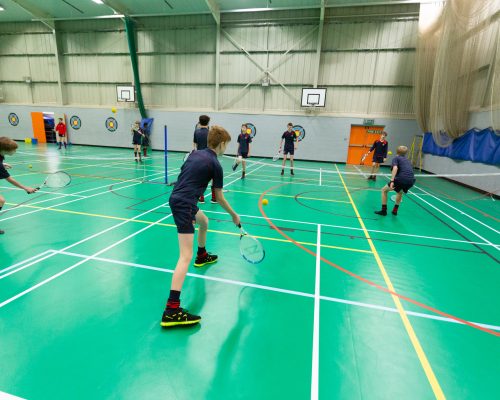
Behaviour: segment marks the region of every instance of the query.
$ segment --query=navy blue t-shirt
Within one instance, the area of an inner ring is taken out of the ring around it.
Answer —
[[[384,158],[388,157],[387,156],[388,148],[388,142],[384,140],[376,140],[373,144],[369,151],[371,151],[375,150],[374,155],[377,156],[381,156]]]
[[[208,134],[209,130],[205,127],[206,128],[199,128],[195,130],[193,139],[193,143],[197,143],[197,150],[202,150],[208,147],[207,144]]]
[[[209,182],[213,179],[213,187],[217,189],[222,189],[223,185],[223,170],[217,158],[216,153],[207,147],[206,149],[192,152],[183,165],[177,181],[170,197],[195,206],[199,198],[205,191]]]
[[[298,141],[297,140],[297,137],[294,131],[288,132],[288,130],[284,132],[282,136],[282,139],[285,139],[285,144],[284,148],[287,149],[293,149],[294,147],[294,142]]]
[[[4,157],[3,155],[0,155],[0,179],[5,179],[9,177],[10,177],[10,175],[6,169],[3,163],[5,158]]]
[[[392,161],[391,170],[394,166],[398,166],[398,170],[395,178],[399,181],[407,183],[414,183],[415,181],[413,167],[410,161],[406,157],[397,155]]]
[[[239,147],[238,154],[247,153],[249,152],[249,145],[252,141],[252,139],[249,135],[242,133],[238,136],[237,142],[241,145]]]

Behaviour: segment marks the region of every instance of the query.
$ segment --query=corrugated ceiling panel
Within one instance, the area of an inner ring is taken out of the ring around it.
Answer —
[[[9,103],[31,103],[31,97],[30,86],[25,83],[2,83],[2,86],[4,94],[4,102]]]
[[[28,54],[37,54],[41,53],[48,54],[54,54],[55,52],[54,38],[52,34],[30,34],[25,36],[26,43],[26,47]]]
[[[28,63],[29,59],[28,57],[0,57],[0,80],[21,80],[25,76],[30,76],[31,74],[30,68]]]
[[[128,46],[124,32],[80,32],[76,33],[62,33],[62,46],[61,51],[64,53],[82,53],[86,54],[105,53],[128,53]]]
[[[413,90],[410,88],[373,88],[371,93],[369,113],[393,115],[407,115],[413,113]]]
[[[380,22],[379,25],[380,30],[378,44],[378,48],[388,49],[391,48],[395,49],[400,48],[415,48],[417,44],[418,25],[418,21],[416,20],[408,20],[388,21]]]
[[[335,87],[327,90],[326,106],[329,112],[366,114],[368,108],[369,94],[369,88],[357,88]]]
[[[220,91],[220,103],[223,108],[230,101],[232,102],[224,109],[263,110],[264,93],[271,89],[258,86],[254,86],[250,87],[242,93],[242,86],[223,86]]]
[[[270,54],[270,66],[278,65],[278,67],[271,72],[280,82],[287,84],[308,84],[312,85],[314,80],[314,72],[316,68],[316,53],[294,53],[296,54],[291,54],[285,58],[277,54]]]
[[[57,103],[58,84],[48,84],[42,83],[40,84],[33,84],[33,99],[35,103],[43,103],[41,104],[50,103]]]
[[[162,82],[183,84],[206,83],[215,83],[215,63],[213,54],[207,55],[181,54],[179,55],[145,55],[139,56],[139,64],[141,80],[145,82]]]
[[[372,75],[375,67],[376,53],[343,53],[324,53],[321,58],[320,81],[321,85],[363,85],[372,84]]]
[[[99,65],[95,61],[95,57],[83,56],[65,56],[63,65],[65,80],[69,82],[73,81],[76,82],[93,82],[98,81],[98,77]]]
[[[249,60],[247,56],[243,54],[222,54],[220,57],[220,83],[241,83],[246,84],[255,80],[262,72],[253,62]],[[266,60],[267,56],[264,54],[255,54],[251,56],[256,60],[256,62],[260,65],[266,66]]]
[[[214,91],[213,86],[204,86],[198,85],[196,86],[178,86],[176,90],[176,103],[178,108],[193,109],[213,109],[214,105]]]
[[[57,61],[55,56],[42,57],[40,56],[38,57],[30,57],[28,59],[31,71],[31,76],[33,81],[57,81],[58,77]]]
[[[205,28],[179,29],[147,31],[138,31],[138,52],[211,52],[215,51],[215,27],[207,27]]]
[[[377,58],[374,83],[377,85],[413,85],[413,80],[415,61],[415,52],[381,52],[375,57]]]

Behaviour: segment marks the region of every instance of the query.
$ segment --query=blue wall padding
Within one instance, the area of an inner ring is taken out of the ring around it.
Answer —
[[[456,140],[449,146],[444,148],[438,146],[435,142],[431,133],[425,133],[424,138],[422,149],[424,153],[447,157],[459,160],[464,160],[496,165],[500,165],[500,135],[497,135],[493,129],[488,128],[483,130],[472,129]]]

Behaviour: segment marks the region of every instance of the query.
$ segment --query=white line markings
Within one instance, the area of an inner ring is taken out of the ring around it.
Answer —
[[[321,248],[321,225],[317,224],[317,229],[316,264],[314,299],[313,340],[312,355],[312,369],[311,392],[311,400],[315,400],[318,399],[319,393],[318,391],[319,387],[319,351],[320,329],[320,274],[321,260],[320,256]]]
[[[248,287],[280,293],[310,298],[314,299],[316,295],[298,291],[285,289],[228,279],[196,274],[193,273],[186,274],[191,277],[201,279],[245,287]],[[107,263],[126,266],[165,273],[174,273],[173,269],[163,268],[106,258],[86,255],[71,252],[52,250],[57,253],[85,259],[90,259]],[[398,313],[398,309],[389,307],[355,301],[320,295],[320,300],[350,305],[387,312]],[[465,325],[460,322],[453,319],[434,315],[404,310],[409,315],[421,318],[430,319],[451,323],[455,323],[461,325]],[[477,325],[493,330],[500,331],[500,326],[493,325],[475,322],[471,322]]]

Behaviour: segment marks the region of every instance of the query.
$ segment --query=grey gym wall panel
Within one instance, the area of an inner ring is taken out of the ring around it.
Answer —
[[[264,102],[263,101],[264,89],[259,86],[252,86],[248,88],[242,93],[243,86],[235,86],[225,85],[220,88],[219,100],[222,107],[233,98],[235,100],[226,108],[237,110],[246,110],[263,111]],[[240,96],[235,98],[238,94]]]
[[[30,85],[24,82],[14,83],[9,83],[3,82],[2,84],[4,95],[4,103],[31,103],[31,90]]]
[[[231,83],[240,83],[245,85],[250,82],[254,81],[262,71],[244,54],[223,54],[220,55],[220,84]],[[266,65],[266,60],[267,56],[264,54],[255,54],[251,56],[261,65]]]
[[[381,49],[415,48],[417,44],[418,30],[418,21],[416,17],[411,20],[383,21],[379,22],[378,42],[377,42],[376,46]]]
[[[326,95],[326,100],[325,105],[328,112],[354,114],[366,114],[368,107],[368,103],[370,96],[370,88],[342,87],[334,87],[332,88],[328,88]]]
[[[320,85],[371,85],[373,72],[376,64],[376,53],[346,52],[336,53],[326,53],[322,54],[319,79]]]
[[[374,66],[374,76],[373,83],[376,85],[403,85],[412,86],[413,82],[415,65],[415,52],[381,52],[377,54],[376,66]]]
[[[180,84],[194,84],[198,83],[203,84],[210,83],[214,83],[215,66],[214,61],[214,55],[182,54],[170,54],[168,55],[143,55],[139,56],[139,69],[142,82],[148,83],[149,82]]]
[[[42,57],[28,57],[27,61],[29,65],[31,80],[34,82],[40,81],[45,82],[49,81],[57,83],[57,76],[58,72],[57,65],[57,59],[53,56]]]
[[[369,108],[366,111],[372,114],[397,116],[414,118],[413,103],[413,88],[389,87],[375,87],[371,89]]]
[[[33,22],[4,22],[0,24],[0,34],[5,33],[11,34],[14,33],[44,33],[51,32],[48,27],[40,22]]]
[[[50,103],[54,104],[57,102],[57,98],[58,86],[57,82],[52,83],[38,83],[32,84],[33,100],[35,104],[50,104]]]
[[[173,53],[177,52],[181,53],[198,52],[205,53],[208,51],[215,51],[215,27],[198,27],[169,29],[169,25],[160,30],[141,30],[140,25],[137,29],[138,45],[138,53],[151,52],[164,52]]]
[[[31,72],[28,61],[28,57],[0,57],[0,80],[5,81],[24,81],[22,77],[30,76]]]
[[[195,109],[213,109],[214,105],[213,92],[213,86],[199,86],[201,85],[193,86],[183,86],[177,85],[176,95],[175,99],[177,108],[188,109],[190,110]]]
[[[271,72],[278,80],[280,82],[284,84],[295,84],[307,86],[310,86],[314,80],[314,75],[316,67],[316,58],[314,53],[295,53],[287,57],[283,62],[282,56],[279,54],[270,54],[269,59],[269,66],[280,65]]]
[[[75,54],[116,53],[128,53],[128,49],[125,35],[123,31],[96,31],[84,32],[61,32],[62,53]]]

